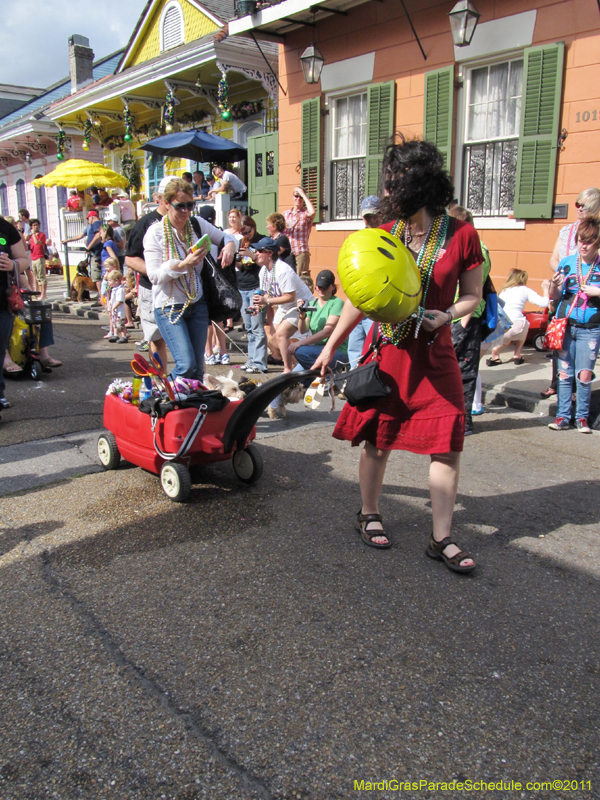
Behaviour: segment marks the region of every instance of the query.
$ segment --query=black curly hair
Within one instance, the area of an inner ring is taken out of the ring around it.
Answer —
[[[424,206],[434,216],[443,213],[454,197],[454,187],[451,177],[444,168],[443,156],[435,146],[429,142],[418,139],[407,140],[399,133],[399,143],[391,144],[386,149],[383,162],[383,186],[386,193],[380,202],[385,220],[398,219],[407,220]]]

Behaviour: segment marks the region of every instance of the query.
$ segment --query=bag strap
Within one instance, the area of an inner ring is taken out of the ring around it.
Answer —
[[[383,336],[378,336],[379,328],[379,323],[375,321],[372,326],[372,342],[367,352],[358,360],[357,365],[358,366],[362,365],[366,360],[373,352],[377,351],[383,340]]]
[[[172,461],[186,455],[195,440],[206,417],[207,409],[206,404],[202,404],[199,408],[198,413],[193,422],[187,435],[183,441],[177,453],[166,453],[159,447],[156,437],[156,424],[158,420],[158,416],[152,415],[152,420],[151,425],[152,427],[154,447],[158,455],[166,461]]]

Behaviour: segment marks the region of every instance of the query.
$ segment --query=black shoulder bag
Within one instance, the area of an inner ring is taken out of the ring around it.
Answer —
[[[241,309],[243,304],[242,296],[237,288],[237,280],[234,268],[222,268],[216,264],[210,253],[204,258],[204,265],[201,272],[201,277],[203,288],[203,295],[207,305],[209,317],[211,321],[221,322],[229,318],[236,318]],[[202,237],[201,229],[196,219],[192,217],[191,223],[197,236]]]
[[[377,336],[379,328],[378,323],[374,321],[372,329],[372,343],[368,350],[359,360],[357,367],[334,378],[337,389],[342,392],[348,403],[352,406],[369,403],[390,395],[391,389],[382,378],[377,361],[373,360],[368,363],[364,363],[369,356],[376,351],[383,339]]]

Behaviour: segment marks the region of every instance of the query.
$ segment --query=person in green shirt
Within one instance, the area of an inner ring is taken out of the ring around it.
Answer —
[[[299,371],[310,368],[316,360],[334,329],[340,317],[344,304],[342,300],[335,296],[336,292],[335,276],[333,272],[326,269],[318,273],[315,283],[316,300],[313,305],[314,310],[303,310],[304,301],[298,301],[299,315],[299,332],[310,334],[305,338],[298,341],[291,342],[287,351],[296,358],[297,364],[293,371]],[[346,364],[348,360],[346,340],[338,346],[331,363],[332,369]]]

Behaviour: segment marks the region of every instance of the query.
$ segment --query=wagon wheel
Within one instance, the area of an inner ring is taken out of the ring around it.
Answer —
[[[162,488],[167,496],[174,502],[183,502],[188,498],[191,491],[191,479],[189,469],[183,464],[171,462],[165,462],[161,469],[160,476]]]
[[[97,446],[98,457],[101,464],[105,470],[113,470],[119,467],[121,457],[118,448],[115,436],[111,433],[102,433],[98,439]]]
[[[232,460],[232,465],[237,477],[243,482],[249,484],[254,483],[259,480],[263,472],[263,459],[258,449],[253,445],[248,445],[245,449],[236,451],[233,455]]]

